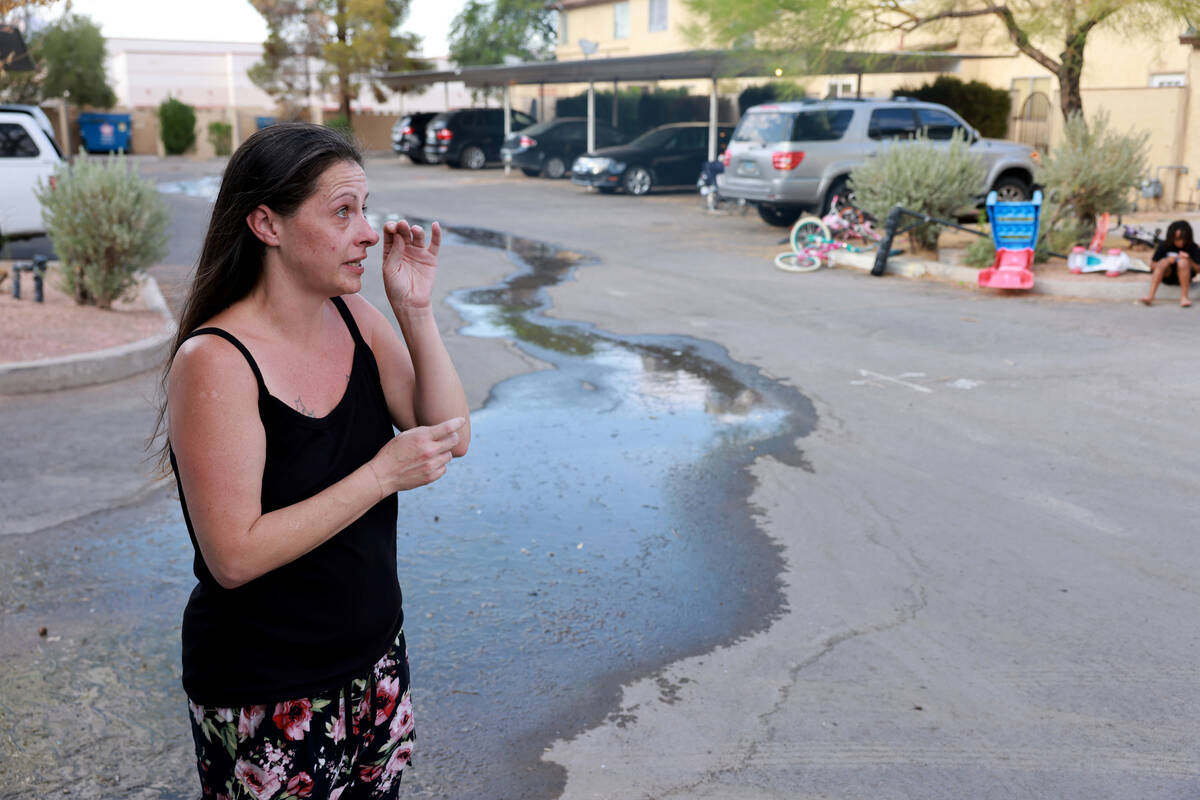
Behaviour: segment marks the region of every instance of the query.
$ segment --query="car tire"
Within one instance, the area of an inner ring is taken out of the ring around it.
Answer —
[[[541,174],[540,170],[536,169],[528,168],[521,168],[521,172],[525,175],[529,177],[536,177]]]
[[[991,191],[996,191],[998,202],[1028,202],[1032,197],[1032,190],[1029,184],[1020,178],[1013,176],[1006,176],[1001,178],[991,187]]]
[[[854,194],[849,189],[848,185],[849,181],[847,176],[841,176],[833,181],[822,202],[819,216],[823,217],[830,212],[835,197],[846,200],[853,204],[854,200]]]
[[[790,227],[800,216],[802,212],[800,209],[785,206],[781,207],[770,204],[760,203],[757,207],[758,214],[763,221],[770,225],[778,227]]]
[[[462,153],[462,164],[466,169],[477,170],[481,169],[486,165],[487,161],[486,155],[480,147],[473,145],[465,147]]]
[[[628,194],[636,196],[646,195],[653,187],[653,179],[648,169],[642,166],[633,166],[628,168],[622,177],[622,186]]]
[[[555,157],[551,157],[545,163],[541,174],[545,177],[551,179],[560,179],[564,177],[567,171],[565,163],[561,158]]]

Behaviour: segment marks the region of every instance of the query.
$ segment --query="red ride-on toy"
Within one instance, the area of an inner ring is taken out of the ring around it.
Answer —
[[[996,250],[996,257],[992,267],[983,270],[979,273],[978,282],[981,287],[1004,289],[1031,289],[1035,280],[1031,269],[1038,232],[1042,192],[1036,190],[1031,202],[1005,203],[998,202],[995,191],[989,193],[986,203],[987,213]]]

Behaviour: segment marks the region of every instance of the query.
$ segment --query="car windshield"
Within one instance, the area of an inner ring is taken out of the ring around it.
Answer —
[[[675,129],[667,127],[663,127],[651,130],[641,135],[629,144],[632,146],[642,148],[649,148],[658,146],[666,141],[673,134]]]
[[[747,114],[740,122],[733,137],[734,141],[764,144],[783,141],[830,141],[840,139],[845,132],[853,116],[852,110],[813,109],[799,112],[779,111],[764,111]]]

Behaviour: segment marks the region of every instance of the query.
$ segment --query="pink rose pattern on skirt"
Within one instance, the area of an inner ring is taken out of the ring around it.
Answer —
[[[189,701],[203,797],[218,800],[352,800],[397,797],[403,770],[411,764],[415,732],[403,631],[389,651],[373,668],[371,676],[349,682],[350,716],[347,726],[344,687],[315,696],[273,704],[234,708],[201,706]]]

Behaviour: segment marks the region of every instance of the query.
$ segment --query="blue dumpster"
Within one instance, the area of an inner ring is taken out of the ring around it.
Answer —
[[[255,116],[257,130],[260,130],[276,123],[276,118],[269,116]]]
[[[90,153],[114,152],[119,150],[128,152],[130,148],[131,132],[131,115],[125,114],[85,112],[79,115],[79,125],[81,137],[85,150]]]

